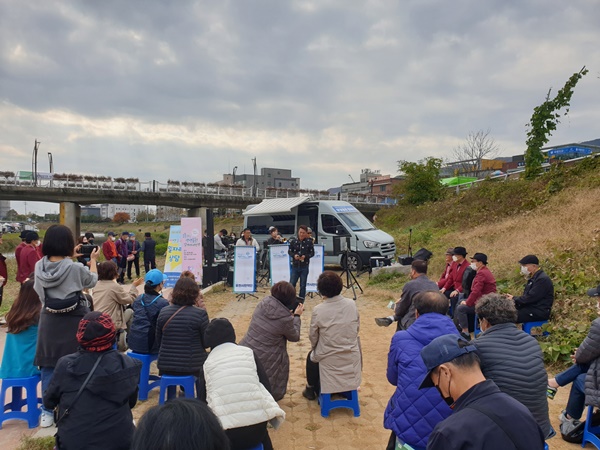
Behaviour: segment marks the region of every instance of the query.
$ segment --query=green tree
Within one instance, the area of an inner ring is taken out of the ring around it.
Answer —
[[[136,219],[139,222],[149,221],[153,221],[155,219],[155,215],[151,213],[144,211],[142,211],[137,214]]]
[[[437,158],[429,157],[418,162],[398,161],[399,171],[405,175],[405,179],[397,185],[396,192],[401,200],[413,205],[418,205],[430,201],[436,201],[444,197],[445,191],[439,179],[439,174],[443,161]]]
[[[542,151],[543,146],[549,141],[549,137],[556,128],[560,120],[561,115],[567,115],[569,111],[570,101],[575,87],[580,79],[589,72],[584,66],[578,73],[573,74],[553,99],[550,98],[551,88],[547,93],[545,102],[535,108],[528,125],[529,129],[526,142],[527,148],[525,155],[525,178],[532,179],[539,175],[544,158]],[[565,112],[561,114],[562,108],[566,108]]]

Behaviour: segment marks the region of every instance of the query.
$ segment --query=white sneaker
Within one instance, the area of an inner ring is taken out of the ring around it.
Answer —
[[[42,428],[46,428],[50,427],[54,425],[54,417],[52,412],[47,412],[49,411],[42,410],[40,425]]]

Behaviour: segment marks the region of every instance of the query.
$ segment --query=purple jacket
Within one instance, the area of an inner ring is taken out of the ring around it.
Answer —
[[[450,415],[452,411],[445,403],[436,389],[428,389],[418,390],[419,386],[427,372],[420,354],[422,348],[439,336],[450,334],[459,334],[451,319],[447,316],[435,313],[429,313],[418,317],[414,323],[406,330],[396,332],[392,338],[388,358],[387,379],[396,389],[389,402],[384,414],[384,427],[391,430],[403,441],[414,447],[425,448],[430,434],[435,426]]]
[[[115,242],[115,243],[118,256],[118,260],[121,261],[127,258],[128,254],[128,250],[127,241],[126,241],[121,238]]]

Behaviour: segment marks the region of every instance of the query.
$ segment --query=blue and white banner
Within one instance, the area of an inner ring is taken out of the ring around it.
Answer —
[[[181,236],[181,225],[171,225],[164,270],[164,273],[167,277],[164,286],[166,288],[175,286],[175,284],[180,277],[182,270],[182,259]]]
[[[233,292],[242,294],[245,293],[252,293],[256,291],[256,248],[253,246],[247,246],[235,246],[234,251],[234,269]]]
[[[309,265],[309,272],[307,280],[306,291],[309,292],[318,292],[317,287],[317,280],[320,275],[324,270],[324,245],[314,245],[314,256],[310,258]]]
[[[289,249],[289,244],[282,245],[273,245],[269,246],[269,256],[270,270],[271,286],[280,281],[290,281],[290,258],[288,253]]]

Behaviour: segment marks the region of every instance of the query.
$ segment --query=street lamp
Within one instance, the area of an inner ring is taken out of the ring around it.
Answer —
[[[234,166],[232,173],[233,177],[232,184],[236,185],[235,184],[235,180],[236,172],[238,168],[238,166]]]
[[[48,152],[49,163],[50,179],[50,187],[54,186],[53,185],[53,157],[51,152]]]

